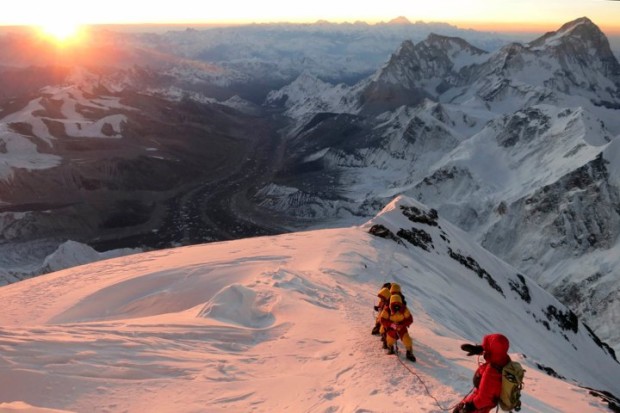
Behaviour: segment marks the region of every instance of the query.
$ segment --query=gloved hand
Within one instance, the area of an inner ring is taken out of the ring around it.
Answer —
[[[477,355],[481,355],[484,351],[482,346],[478,345],[468,344],[463,344],[460,346],[462,350],[468,352],[467,356]]]
[[[374,308],[375,311],[379,311],[379,306],[375,305]]]
[[[469,402],[465,403],[462,409],[462,412],[465,413],[470,413],[475,411],[476,409],[476,408],[473,402]]]
[[[475,411],[476,410],[475,405],[471,402],[466,402],[468,403],[461,402],[456,406],[452,412],[453,413],[470,413]]]

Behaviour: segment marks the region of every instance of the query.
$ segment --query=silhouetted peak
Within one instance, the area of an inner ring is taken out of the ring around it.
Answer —
[[[412,23],[404,16],[400,16],[398,17],[393,19],[388,22],[388,24],[397,25],[407,25]]]
[[[567,39],[579,39],[585,42],[593,42],[597,44],[603,43],[607,43],[607,38],[597,25],[593,23],[588,17],[583,17],[567,23],[560,27],[557,31],[549,32],[537,39],[531,42],[530,46],[534,47],[555,46]]]
[[[465,40],[459,37],[453,37],[449,36],[439,35],[435,33],[430,33],[424,41],[427,45],[446,50],[447,49],[459,48],[463,50],[468,50],[474,54],[483,54],[487,52],[474,46],[469,43]]]
[[[585,16],[566,23],[557,31],[560,32],[565,32],[573,29],[579,26],[584,26],[590,29],[600,30],[589,18]]]

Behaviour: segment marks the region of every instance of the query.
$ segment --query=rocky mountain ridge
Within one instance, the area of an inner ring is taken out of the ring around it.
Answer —
[[[620,133],[618,64],[602,31],[587,18],[580,18],[527,44],[511,44],[488,54],[462,41],[432,34],[422,43],[404,42],[382,69],[373,76],[346,90],[340,88],[341,102],[347,102],[329,113],[318,111],[320,96],[313,96],[313,105],[296,105],[297,125],[289,137],[289,167],[282,172],[284,179],[270,183],[270,191],[256,194],[264,206],[305,217],[311,204],[311,215],[328,219],[338,215],[342,220],[368,214],[392,196],[402,192],[436,208],[443,216],[475,235],[486,247],[541,282],[584,315],[596,315],[591,321],[595,330],[602,329],[618,349],[620,337],[605,326],[618,325],[616,303],[620,282],[614,274],[620,263],[610,255],[617,249],[620,226],[618,206],[617,159],[613,155]],[[585,290],[578,304],[571,295],[576,285]],[[604,262],[597,265],[592,257],[609,251]],[[609,293],[604,299],[596,292],[603,284]],[[563,262],[576,264],[568,277]],[[580,267],[574,260],[578,257],[589,264]],[[324,181],[329,180],[331,189],[325,192]]]

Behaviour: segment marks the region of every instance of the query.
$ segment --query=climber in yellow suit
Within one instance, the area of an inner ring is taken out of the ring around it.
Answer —
[[[381,314],[381,323],[386,332],[386,341],[388,349],[388,354],[395,354],[394,346],[399,337],[405,346],[406,350],[406,358],[413,362],[417,361],[412,351],[412,340],[408,332],[408,328],[413,322],[413,318],[410,312],[404,304],[400,294],[393,294],[390,298],[390,304],[384,308]]]
[[[378,311],[378,314],[375,320],[375,325],[372,330],[372,335],[378,335],[383,333],[382,328],[381,320],[381,316],[383,309],[389,305],[390,296],[391,296],[389,287],[384,285],[379,291],[377,295],[379,299],[378,304],[374,307],[375,311]]]

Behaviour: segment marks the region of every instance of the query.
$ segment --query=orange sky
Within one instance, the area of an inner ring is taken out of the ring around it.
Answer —
[[[163,2],[159,0],[108,0],[97,3],[97,7],[93,7],[83,0],[21,0],[4,9],[0,15],[0,25],[51,25],[55,27],[80,24],[184,23],[238,23],[287,21],[296,22],[312,22],[322,19],[335,22],[363,20],[371,23],[388,20],[402,15],[413,21],[443,21],[467,28],[502,30],[521,30],[525,29],[542,32],[556,29],[563,23],[585,15],[609,34],[620,34],[620,1],[595,0],[389,0],[366,2],[355,0],[313,0],[305,2],[284,2],[280,0],[237,0],[215,1],[181,0]]]

